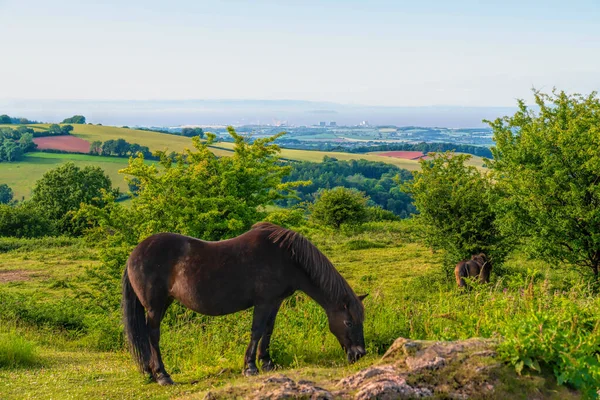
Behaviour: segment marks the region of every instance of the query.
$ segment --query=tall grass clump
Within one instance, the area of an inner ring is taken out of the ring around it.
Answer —
[[[0,368],[9,368],[30,367],[39,364],[39,360],[36,346],[31,342],[22,337],[13,329],[4,330],[0,330]]]

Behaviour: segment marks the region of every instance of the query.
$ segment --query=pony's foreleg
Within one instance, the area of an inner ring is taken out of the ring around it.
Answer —
[[[257,305],[254,307],[252,327],[251,339],[245,354],[243,374],[247,376],[255,375],[258,373],[258,369],[256,365],[256,357],[258,344],[266,329],[267,323],[273,307],[272,305],[267,306],[265,305]]]
[[[261,370],[266,372],[274,369],[274,364],[270,356],[269,350],[270,342],[273,331],[276,318],[281,303],[278,303],[271,312],[267,321],[265,332],[263,334],[259,344],[258,351],[258,358],[260,362],[261,366]]]

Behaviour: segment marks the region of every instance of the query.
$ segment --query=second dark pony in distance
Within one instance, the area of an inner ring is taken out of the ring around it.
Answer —
[[[251,337],[244,359],[244,374],[251,375],[258,373],[256,362],[257,353],[263,370],[272,370],[274,365],[269,354],[269,346],[277,313],[283,300],[300,289],[322,306],[328,317],[330,331],[335,335],[351,363],[366,354],[363,333],[364,309],[361,300],[366,296],[357,296],[327,258],[308,240],[298,233],[269,223],[257,223],[249,231],[232,239],[216,242],[209,242],[173,233],[156,234],[142,241],[133,251],[128,259],[122,282],[124,323],[127,337],[133,356],[142,370],[163,386],[173,383],[163,364],[159,347],[161,321],[174,298],[192,310],[207,315],[223,315],[254,307]]]
[[[473,255],[470,260],[463,260],[458,263],[455,268],[455,276],[458,287],[466,287],[465,277],[478,277],[481,284],[482,283],[488,283],[490,276],[492,266],[490,261],[484,253],[478,253],[480,254]]]

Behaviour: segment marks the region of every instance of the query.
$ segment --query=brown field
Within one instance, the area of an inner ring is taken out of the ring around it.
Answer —
[[[34,138],[33,140],[37,145],[40,150],[48,149],[52,149],[73,152],[84,153],[88,153],[90,148],[90,143],[87,141],[77,137],[69,135],[60,136],[44,137]]]

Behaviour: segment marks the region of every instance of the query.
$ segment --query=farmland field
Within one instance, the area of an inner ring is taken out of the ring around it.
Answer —
[[[90,143],[87,141],[72,135],[65,135],[61,136],[53,136],[34,138],[33,140],[40,150],[48,149],[52,149],[71,152],[84,153],[88,153],[90,148]]]
[[[89,166],[100,166],[111,179],[114,186],[118,187],[123,191],[127,191],[127,185],[122,175],[117,172],[128,165],[128,160],[124,158],[94,156],[81,154],[64,154],[35,152],[33,153],[27,153],[25,159],[18,162],[4,163],[0,163],[0,183],[5,183],[12,188],[16,199],[29,198],[35,181],[41,178],[44,173],[49,170],[57,167],[66,162],[73,162],[80,167]]]

